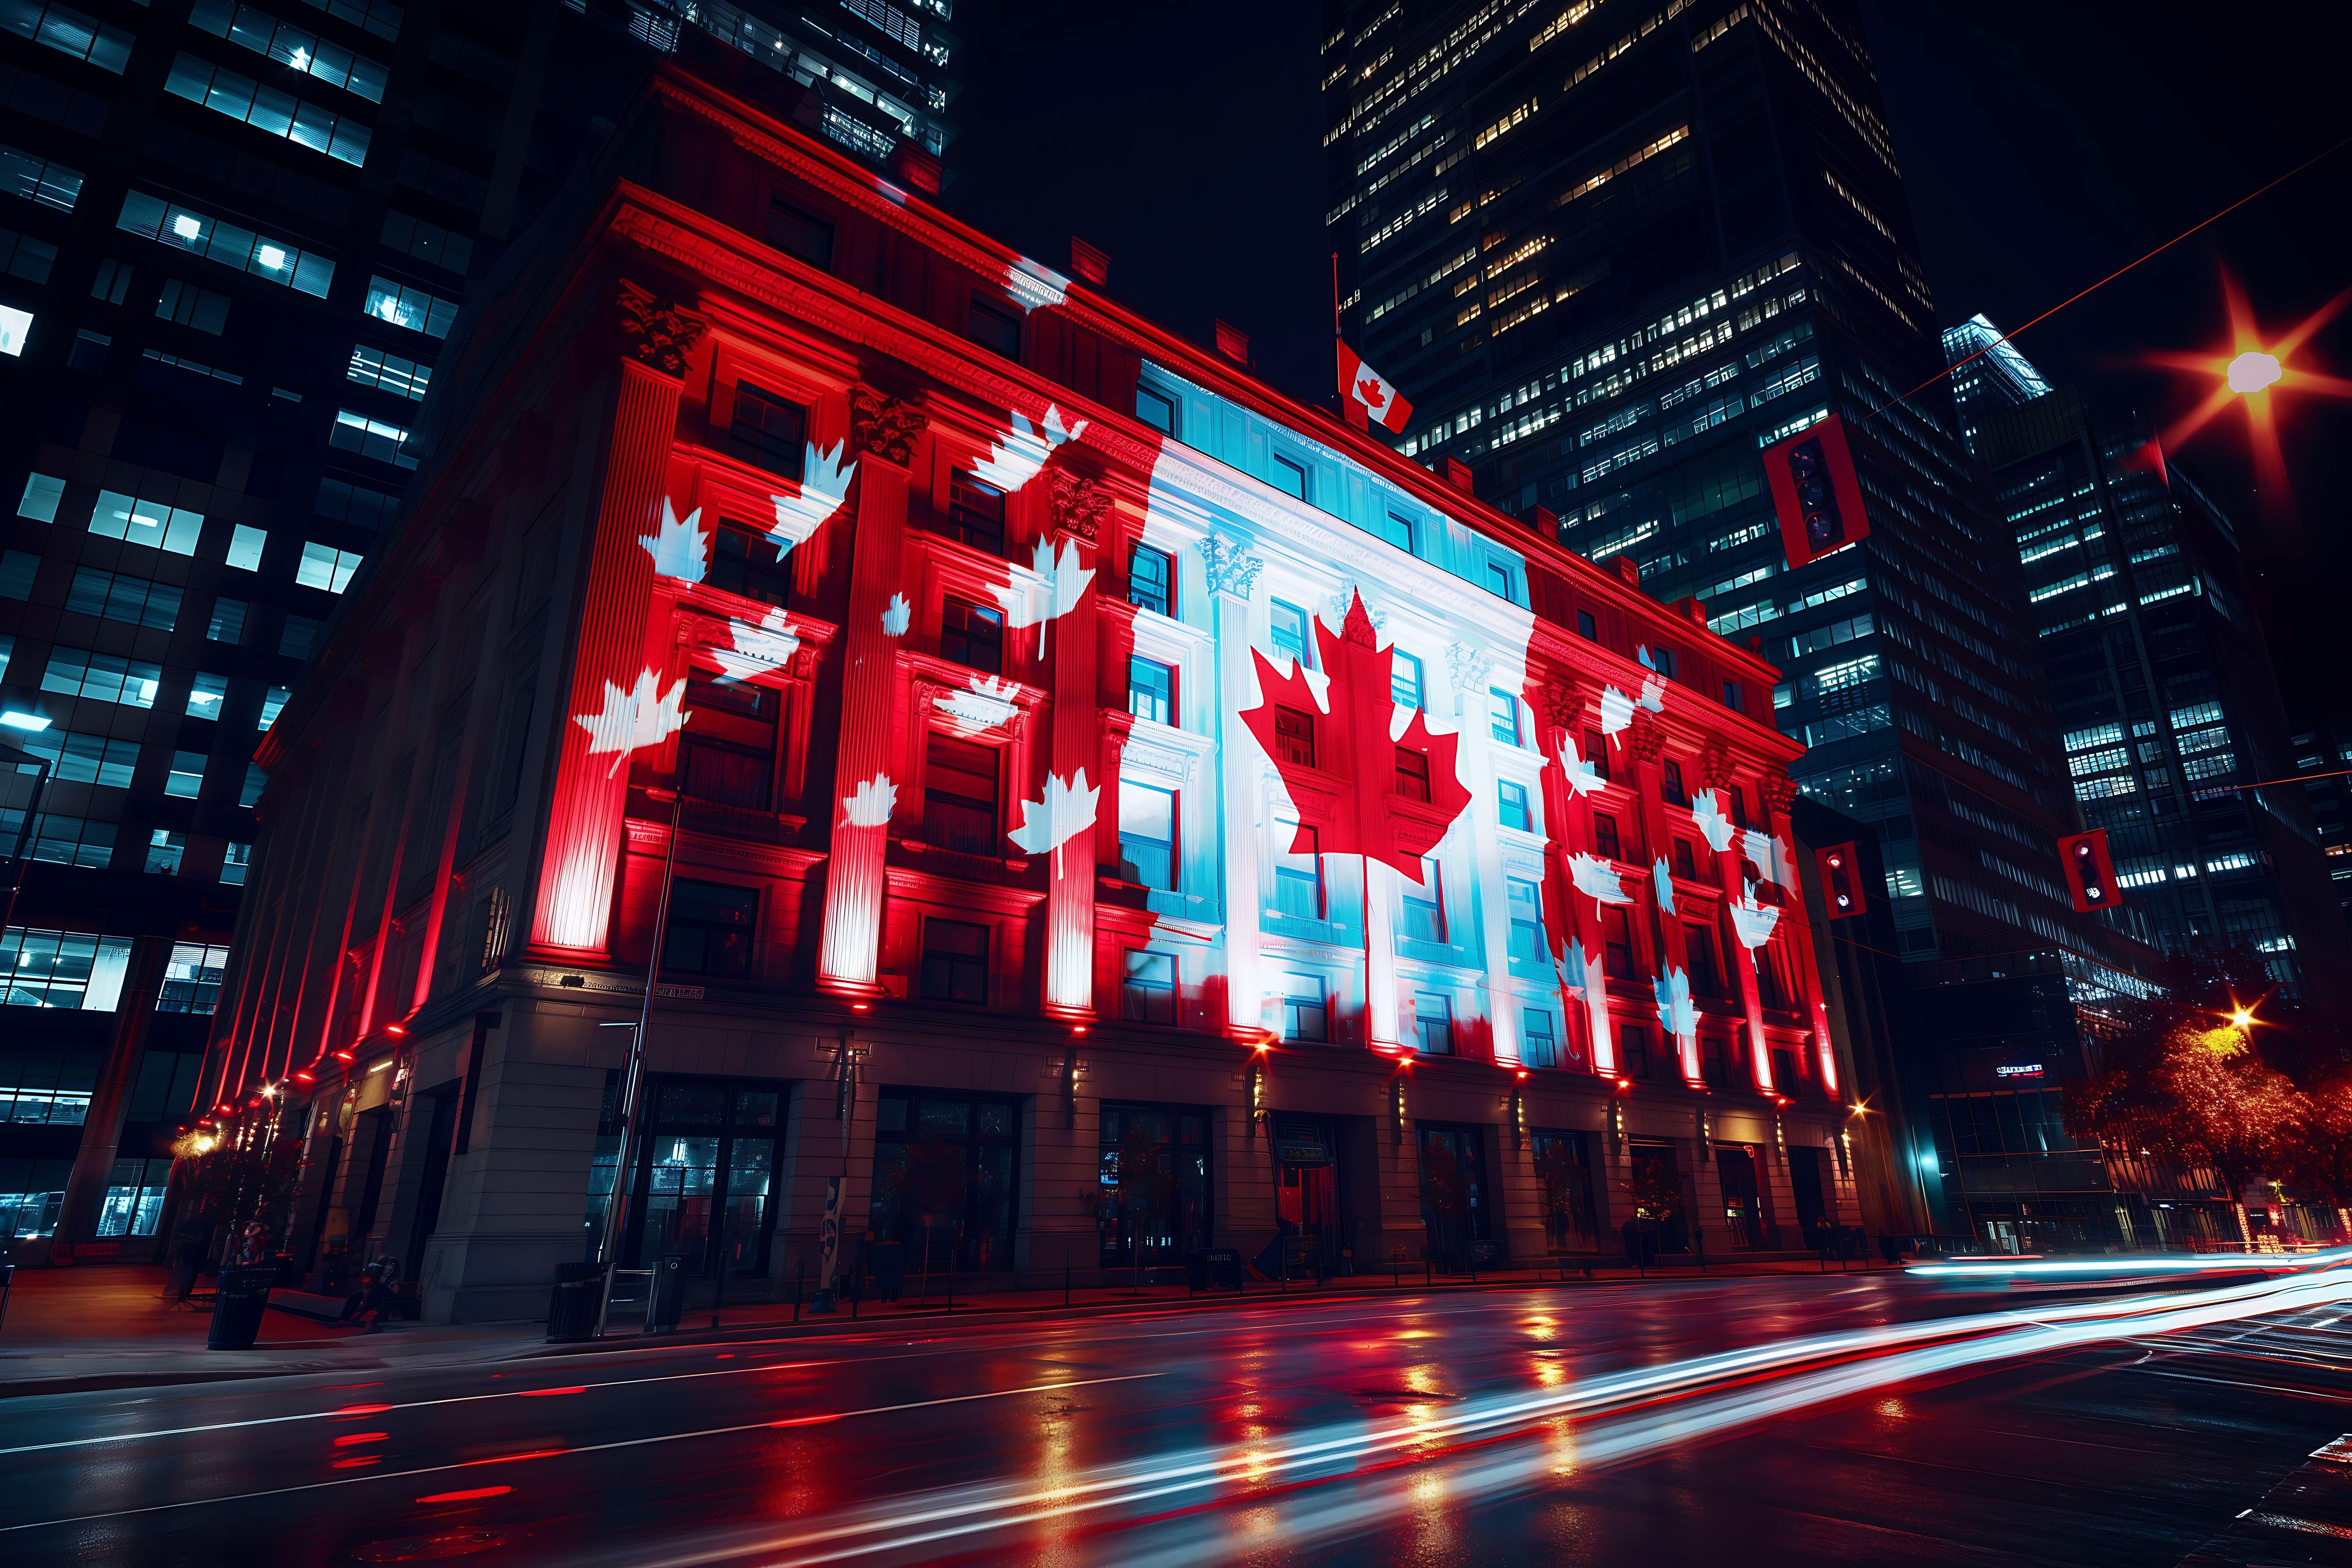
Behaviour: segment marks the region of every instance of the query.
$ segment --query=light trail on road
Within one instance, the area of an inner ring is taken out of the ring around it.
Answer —
[[[2334,1268],[2202,1290],[1996,1311],[1783,1341],[1593,1378],[1574,1388],[1492,1396],[1399,1423],[1328,1425],[1270,1444],[1237,1445],[1104,1467],[1070,1483],[1035,1489],[995,1483],[892,1497],[817,1528],[737,1527],[647,1553],[642,1546],[579,1561],[653,1568],[689,1568],[755,1554],[773,1568],[807,1568],[864,1557],[912,1553],[976,1535],[1093,1515],[1108,1525],[1111,1510],[1157,1503],[1185,1509],[1243,1500],[1446,1458],[1567,1418],[1575,1421],[1576,1469],[1628,1462],[1668,1448],[1712,1440],[1763,1421],[1929,1378],[2109,1342],[2130,1342],[2246,1318],[2312,1310],[2352,1300],[2352,1268]],[[1554,1456],[1514,1450],[1458,1463],[1446,1479],[1449,1496],[1491,1495],[1541,1484],[1559,1471]],[[1384,1495],[1309,1509],[1315,1531],[1354,1530],[1411,1503]],[[1155,1564],[1223,1561],[1232,1544],[1206,1531],[1196,1546],[1172,1547],[1152,1556]]]

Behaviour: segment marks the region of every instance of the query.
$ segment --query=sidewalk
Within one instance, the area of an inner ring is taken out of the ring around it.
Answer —
[[[981,1327],[1146,1313],[1200,1311],[1539,1287],[1573,1291],[1700,1278],[1696,1267],[1680,1264],[1639,1277],[1620,1261],[1598,1260],[1592,1280],[1572,1262],[1564,1285],[1556,1268],[1447,1277],[1358,1275],[1318,1289],[1310,1281],[1250,1280],[1241,1295],[1192,1296],[1181,1286],[1099,1287],[1022,1290],[973,1295],[962,1276],[950,1310],[939,1276],[927,1300],[911,1280],[898,1302],[845,1302],[833,1313],[794,1312],[790,1300],[689,1308],[675,1333],[651,1337],[631,1334],[581,1344],[550,1345],[540,1321],[450,1325],[395,1324],[375,1333],[279,1310],[268,1310],[253,1350],[208,1352],[209,1294],[194,1308],[165,1300],[168,1270],[161,1266],[117,1265],[19,1270],[0,1337],[0,1398],[313,1373],[453,1366],[648,1346],[716,1342],[750,1333],[815,1337],[898,1322]],[[1709,1268],[1707,1279],[1821,1273],[1817,1262],[1781,1259]]]

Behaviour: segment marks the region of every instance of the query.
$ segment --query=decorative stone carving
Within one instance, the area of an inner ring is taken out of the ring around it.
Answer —
[[[1114,500],[1108,487],[1057,467],[1047,470],[1053,526],[1059,531],[1090,543],[1097,542],[1103,526],[1112,515]]]
[[[1585,699],[1574,684],[1566,679],[1555,677],[1544,683],[1540,694],[1543,721],[1550,727],[1573,732],[1583,724],[1585,714]]]
[[[1332,609],[1331,620],[1346,625],[1349,610],[1360,591],[1360,585],[1353,576],[1342,578],[1337,593],[1330,596],[1328,602]],[[1371,626],[1377,630],[1384,630],[1388,618],[1386,608],[1375,608],[1367,602],[1366,612]]]
[[[1626,739],[1627,751],[1638,763],[1650,763],[1657,762],[1662,754],[1666,738],[1664,726],[1649,710],[1636,709]]]
[[[1710,741],[1703,750],[1699,765],[1699,777],[1704,787],[1719,789],[1733,784],[1733,763],[1727,748],[1719,741]]]
[[[889,395],[862,384],[849,389],[852,444],[857,451],[877,457],[903,468],[911,462],[915,442],[928,426],[928,414],[919,404]]]
[[[1486,654],[1457,640],[1446,649],[1446,658],[1450,675],[1455,689],[1465,692],[1475,692],[1484,689],[1489,683],[1490,659]]]
[[[1787,774],[1780,771],[1764,774],[1758,784],[1758,798],[1769,818],[1780,816],[1787,812],[1798,792]]]
[[[669,300],[661,300],[641,286],[623,279],[617,282],[616,298],[624,351],[633,359],[673,378],[684,376],[687,358],[708,327],[705,318]]]
[[[1202,549],[1210,594],[1228,594],[1246,600],[1253,595],[1255,579],[1264,565],[1263,558],[1248,553],[1239,542],[1223,534],[1212,534],[1203,541]]]

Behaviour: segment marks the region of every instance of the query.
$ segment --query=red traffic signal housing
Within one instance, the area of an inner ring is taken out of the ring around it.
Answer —
[[[1870,529],[1842,416],[1832,414],[1762,453],[1790,569],[1795,569],[1825,553],[1867,536]]]
[[[1828,918],[1834,920],[1862,915],[1864,906],[1861,877],[1853,842],[1822,847],[1816,851],[1817,867]]]
[[[2076,911],[2088,912],[2116,907],[2120,900],[2104,829],[2063,837],[2057,841],[2064,876]]]

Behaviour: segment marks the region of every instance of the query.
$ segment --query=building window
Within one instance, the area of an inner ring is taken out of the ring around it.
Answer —
[[[772,690],[738,682],[721,682],[698,668],[689,672],[687,703],[691,718],[688,732],[681,737],[679,764],[681,785],[688,798],[756,811],[770,809],[779,696]]]
[[[42,690],[62,695],[85,697],[140,709],[152,709],[160,686],[160,666],[110,655],[58,647],[53,648],[39,686]]]
[[[371,129],[363,122],[331,110],[184,52],[176,56],[164,90],[271,134],[357,167],[365,164],[371,139]]]
[[[1171,1025],[1175,1023],[1176,960],[1171,954],[1130,950],[1126,952],[1121,988],[1121,1017],[1128,1021]]]
[[[1313,715],[1297,710],[1276,706],[1275,717],[1276,739],[1276,762],[1311,767],[1316,766],[1315,725]]]
[[[463,277],[469,271],[473,239],[397,210],[387,210],[382,233],[383,243],[396,250]]]
[[[1622,859],[1622,848],[1616,819],[1612,816],[1605,814],[1595,814],[1592,819],[1592,834],[1596,851],[1602,858],[1612,861]]]
[[[835,237],[835,225],[806,213],[780,197],[772,197],[767,222],[767,234],[770,245],[822,270],[830,270]]]
[[[1275,488],[1303,500],[1307,500],[1307,478],[1306,469],[1302,465],[1276,454],[1272,458],[1272,473],[1269,479]]]
[[[220,879],[224,885],[241,886],[246,882],[252,861],[253,844],[232,841],[226,846]]]
[[[772,540],[747,529],[722,522],[715,532],[707,585],[778,607],[790,604],[792,571]]]
[[[939,532],[992,555],[1003,555],[1005,518],[1004,491],[959,469],[950,476],[949,509]]]
[[[175,876],[180,873],[186,847],[185,835],[157,827],[152,832],[143,871],[148,874]]]
[[[1129,710],[1132,715],[1165,724],[1174,724],[1174,697],[1175,673],[1171,666],[1131,655],[1129,662]]]
[[[984,607],[950,595],[943,599],[940,646],[941,657],[986,673],[1001,673],[1003,661],[1003,612],[996,608]]]
[[[68,350],[68,368],[78,373],[95,375],[103,369],[111,339],[110,335],[80,328]],[[0,318],[0,352],[20,356],[33,320],[31,313],[9,308],[0,308],[8,310],[8,315]],[[15,343],[13,350],[6,343]]]
[[[1288,972],[1283,975],[1283,1036],[1287,1040],[1320,1042],[1328,1040],[1328,1015],[1325,982],[1320,976]]]
[[[290,689],[283,686],[272,686],[266,693],[257,719],[257,730],[267,731],[290,700]]]
[[[1495,740],[1516,747],[1520,744],[1520,704],[1514,695],[1500,689],[1489,689],[1490,732]]]
[[[314,542],[305,541],[302,557],[296,571],[296,582],[301,585],[320,588],[338,595],[345,590],[362,560],[362,552],[343,551]]]
[[[216,721],[223,714],[227,690],[227,677],[206,672],[194,674],[184,712],[187,717]]]
[[[804,456],[805,409],[746,382],[737,383],[729,433],[747,457],[759,467],[781,477],[796,480],[802,478]]]
[[[1433,799],[1429,759],[1426,754],[1400,746],[1394,748],[1393,778],[1391,792],[1404,798],[1423,804],[1430,804]]]
[[[321,622],[316,618],[289,614],[284,625],[278,651],[280,656],[300,660],[308,660]]]
[[[364,313],[373,318],[438,339],[446,338],[454,324],[459,304],[413,286],[401,284],[380,276],[372,276],[363,306]]]
[[[1601,910],[1605,964],[1608,974],[1622,978],[1632,976],[1634,954],[1630,916],[1625,907],[1603,905]]]
[[[1391,511],[1385,513],[1380,530],[1381,536],[1388,542],[1408,553],[1415,553],[1413,521]]]
[[[1443,901],[1442,870],[1437,860],[1430,856],[1421,858],[1421,879],[1418,887],[1411,882],[1402,883],[1404,934],[1412,940],[1441,943],[1447,940]]]
[[[145,1237],[156,1236],[173,1159],[167,1155],[147,1158],[115,1159],[96,1228],[99,1237]]]
[[[1530,1068],[1549,1068],[1559,1065],[1553,1016],[1548,1010],[1530,1007],[1523,1011],[1522,1060]]]
[[[205,753],[176,750],[163,786],[167,796],[194,799],[200,793],[207,759]]]
[[[241,643],[248,606],[245,601],[221,596],[215,600],[208,620],[206,637],[210,640],[234,645]]]
[[[1744,794],[1740,786],[1733,785],[1728,788],[1730,813],[1734,826],[1744,831],[1749,828],[1749,825]]]
[[[176,942],[167,960],[166,972],[158,993],[156,1012],[211,1016],[215,1007],[229,952],[228,947]]]
[[[132,939],[11,927],[0,931],[0,1000],[8,1005],[69,1010],[111,1011],[116,1008],[131,954]],[[25,1104],[20,1097],[18,1121],[40,1119],[24,1115]],[[86,1106],[88,1095],[79,1097]]]
[[[1122,879],[1153,889],[1171,890],[1175,889],[1177,798],[1175,793],[1122,780],[1119,792],[1119,846]]]
[[[1578,629],[1580,636],[1589,640],[1598,641],[1597,624],[1596,619],[1591,612],[1580,610],[1577,614]]]
[[[405,448],[411,431],[377,420],[352,410],[339,408],[335,423],[329,431],[330,445],[403,469],[413,470],[418,467],[420,459]]]
[[[1523,784],[1511,781],[1501,781],[1498,784],[1499,820],[1504,826],[1528,832],[1533,832],[1532,818],[1528,791]]]
[[[1621,1076],[1632,1079],[1643,1079],[1650,1077],[1651,1069],[1648,1033],[1645,1026],[1631,1024],[1620,1025],[1619,1040],[1619,1065]]]
[[[1270,637],[1276,654],[1289,656],[1301,669],[1311,669],[1313,666],[1307,613],[1297,606],[1277,600],[1271,603],[1269,616]]]
[[[225,558],[226,565],[240,570],[257,571],[268,537],[266,531],[245,524],[234,524],[230,546]]]
[[[239,807],[248,809],[256,805],[266,787],[268,775],[257,763],[247,763],[238,804]]]
[[[986,1004],[990,928],[980,924],[928,918],[924,921],[920,988],[923,999],[982,1005]]]
[[[1415,1026],[1420,1050],[1426,1055],[1453,1055],[1452,1023],[1450,999],[1442,994],[1417,990],[1414,994]]]
[[[1416,711],[1422,709],[1423,701],[1423,666],[1417,657],[1398,649],[1391,649],[1391,699],[1396,705]]]
[[[756,889],[677,878],[672,885],[667,920],[664,931],[660,966],[664,971],[729,978],[749,975],[760,896]]]
[[[1276,911],[1282,915],[1319,921],[1326,917],[1326,903],[1318,830],[1278,817],[1274,824],[1274,874]]]
[[[1679,805],[1688,805],[1681,768],[1678,763],[1671,760],[1662,763],[1661,797],[1665,803]]]
[[[1697,880],[1692,845],[1688,840],[1677,838],[1674,842],[1673,864],[1675,875],[1687,880]]]
[[[1148,386],[1138,386],[1136,414],[1140,421],[1172,438],[1178,435],[1176,405],[1171,398]]]
[[[1712,997],[1722,994],[1721,978],[1717,966],[1714,933],[1707,926],[1685,924],[1685,951],[1690,985],[1694,995]]]
[[[1587,729],[1583,733],[1584,750],[1583,760],[1593,773],[1605,784],[1612,778],[1606,738],[1599,731]]]
[[[1003,853],[998,845],[999,753],[991,748],[934,731],[929,736],[926,764],[923,836],[926,842],[940,847],[975,855],[996,857]]]
[[[975,296],[969,301],[965,329],[967,337],[977,343],[1010,360],[1019,361],[1021,349],[1021,321],[1006,310]]]
[[[1675,680],[1676,658],[1675,649],[1664,646],[1650,649],[1649,666],[1664,680]]]
[[[347,379],[354,384],[376,387],[412,401],[421,402],[429,389],[432,367],[362,344],[355,344],[346,369]]]
[[[1507,907],[1510,925],[1508,955],[1511,959],[1540,963],[1549,957],[1542,922],[1540,885],[1535,881],[1517,879],[1507,879]]]
[[[1132,547],[1129,559],[1129,597],[1131,604],[1164,616],[1173,615],[1173,559],[1168,552],[1139,543]]]
[[[1726,680],[1722,684],[1724,706],[1735,712],[1744,712],[1744,700],[1740,683]]]
[[[1490,561],[1486,565],[1486,585],[1490,592],[1516,604],[1516,580],[1512,568],[1507,563]]]

